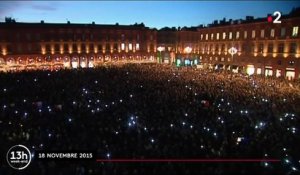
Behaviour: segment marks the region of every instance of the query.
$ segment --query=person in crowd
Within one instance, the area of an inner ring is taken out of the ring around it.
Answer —
[[[11,73],[0,73],[0,119],[1,137],[0,151],[5,152],[12,146],[18,144],[26,145],[34,155],[35,150],[95,150],[97,159],[241,159],[277,159],[281,162],[231,163],[189,163],[185,162],[177,163],[113,163],[90,161],[77,162],[73,161],[36,161],[34,156],[31,165],[25,170],[23,174],[73,174],[77,175],[90,174],[221,174],[289,174],[298,172],[300,165],[300,152],[297,148],[300,144],[299,126],[300,102],[300,81],[289,81],[282,79],[217,72],[194,69],[180,69],[170,66],[154,64],[128,64],[121,66],[105,66],[94,68],[51,71],[27,71]],[[6,164],[0,164],[0,174],[10,174],[11,168]]]

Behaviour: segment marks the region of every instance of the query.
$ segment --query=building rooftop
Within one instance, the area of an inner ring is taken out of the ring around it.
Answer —
[[[147,27],[142,23],[139,24],[137,23],[130,25],[121,25],[117,23],[115,24],[97,24],[94,22],[93,22],[89,24],[72,23],[69,21],[66,23],[46,23],[43,19],[41,22],[37,23],[38,22],[33,23],[25,22],[16,22],[14,19],[10,18],[6,18],[5,22],[0,22],[0,26],[4,26],[23,27],[32,27],[32,26],[44,28],[42,27],[50,27],[48,26],[55,27],[66,27],[64,28],[73,27],[80,27],[85,28],[83,27],[92,28],[116,28],[116,27],[124,29],[134,29],[132,28],[140,29],[142,28],[149,29],[149,27]]]

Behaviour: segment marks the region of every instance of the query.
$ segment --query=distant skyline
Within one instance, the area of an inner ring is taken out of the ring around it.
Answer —
[[[113,24],[118,23],[121,25],[126,25],[143,22],[147,26],[153,28],[173,27],[196,26],[203,24],[209,24],[216,20],[220,20],[224,18],[229,19],[245,19],[245,16],[265,17],[269,14],[273,14],[274,11],[279,11],[286,15],[295,7],[300,7],[300,1],[293,1],[289,0],[281,1],[228,1],[218,1],[0,1],[0,22],[5,21],[5,17],[10,17],[15,18],[17,22],[39,22],[43,20],[47,23],[65,23],[69,21],[72,23],[92,23],[93,21],[97,24]]]

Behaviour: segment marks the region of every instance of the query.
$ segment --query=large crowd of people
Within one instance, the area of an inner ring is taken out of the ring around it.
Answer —
[[[299,132],[300,128],[299,118],[300,112],[300,83],[296,81],[291,81],[275,78],[202,70],[191,68],[176,68],[171,66],[154,64],[128,64],[117,66],[105,66],[94,68],[53,71],[37,71],[10,73],[0,73],[0,135],[1,141],[0,148],[3,156],[11,146],[19,144],[26,145],[33,154],[38,150],[94,150],[98,159],[210,159],[276,159],[280,162],[217,162],[213,163],[205,162],[138,162],[132,163],[84,161],[37,161],[33,155],[33,161],[27,168],[21,171],[13,171],[6,162],[0,165],[0,174],[38,174],[42,175],[65,174],[83,175],[88,174],[210,174],[295,174],[300,172],[300,154],[299,150],[300,140]]]

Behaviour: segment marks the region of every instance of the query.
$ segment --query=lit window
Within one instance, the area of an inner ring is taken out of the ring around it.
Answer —
[[[247,37],[247,31],[244,31],[244,39],[248,38]]]
[[[296,43],[290,43],[290,53],[296,53]]]
[[[110,44],[107,43],[105,47],[105,49],[108,53],[110,50]]]
[[[273,44],[271,43],[269,44],[268,45],[268,53],[272,53],[273,51]]]
[[[224,31],[223,33],[223,39],[227,38],[226,37],[226,33]]]
[[[221,49],[222,52],[226,51],[225,50],[225,44],[222,44]]]
[[[286,30],[285,28],[281,28],[281,35],[279,36],[284,37],[285,36]]]
[[[261,44],[259,44],[258,52],[261,53],[263,53],[264,46],[261,42]]]
[[[255,50],[255,45],[253,44],[251,44],[250,48],[252,54]]]
[[[72,47],[73,52],[76,52],[77,50],[77,45],[75,44],[73,44]],[[48,49],[46,44],[46,50],[48,53]],[[50,47],[49,48],[50,50]]]
[[[275,35],[275,29],[271,29],[270,34],[271,37],[274,37]]]
[[[89,50],[94,51],[94,45],[92,44],[89,45]]]
[[[208,40],[208,34],[206,34],[206,40]]]
[[[238,30],[236,33],[236,39],[239,39],[239,34],[240,34]]]
[[[264,38],[264,30],[261,30],[261,38]]]
[[[229,39],[232,39],[232,32],[229,32]]]
[[[284,51],[284,43],[280,43],[278,46],[278,53],[283,53]]]
[[[203,38],[203,34],[201,34],[201,41]]]
[[[211,40],[213,40],[214,36],[213,32],[211,35]]]
[[[129,50],[132,50],[132,43],[129,43],[129,47],[128,45]]]
[[[98,50],[102,51],[100,50],[102,50],[102,45],[100,45],[102,44],[98,45]]]
[[[255,38],[255,30],[252,30],[252,38]]]
[[[125,44],[123,42],[121,45],[121,50],[125,50]]]
[[[113,48],[114,51],[117,51],[118,49],[118,44],[116,43],[114,43]]]
[[[136,50],[139,50],[140,49],[139,44],[140,43],[136,43]]]
[[[82,44],[81,46],[81,50],[85,51],[86,49],[86,48],[85,44]]]
[[[298,28],[300,27],[296,26],[294,27],[293,28],[292,35],[293,37],[297,37],[298,33]]]
[[[217,36],[217,40],[219,40],[219,34],[218,32],[216,38]]]

